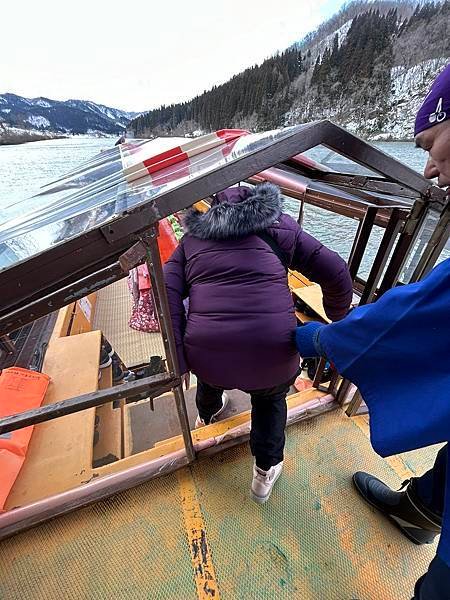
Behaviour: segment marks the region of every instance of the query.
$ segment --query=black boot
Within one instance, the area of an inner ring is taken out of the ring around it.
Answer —
[[[365,472],[358,472],[353,475],[353,482],[357,490],[366,501],[385,515],[398,527],[407,538],[416,544],[432,543],[437,535],[441,532],[442,516],[432,512],[421,502],[414,490],[414,479],[408,480],[403,483],[399,491],[393,491],[379,479]]]

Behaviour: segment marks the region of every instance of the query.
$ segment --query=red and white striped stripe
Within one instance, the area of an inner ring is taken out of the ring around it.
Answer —
[[[193,157],[214,148],[230,142],[248,134],[248,131],[236,129],[224,129],[213,133],[205,135],[195,139],[191,139],[182,144],[175,146],[157,154],[148,155],[152,148],[152,144],[144,144],[136,149],[132,152],[125,146],[121,151],[123,170],[123,174],[128,182],[134,181],[143,177],[147,177],[165,168]]]

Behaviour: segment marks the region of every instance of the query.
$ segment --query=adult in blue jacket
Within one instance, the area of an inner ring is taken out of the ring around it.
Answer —
[[[450,462],[448,458],[448,443],[450,439],[450,258],[441,263],[422,281],[390,290],[375,303],[357,308],[342,321],[328,325],[311,323],[296,329],[297,348],[302,356],[323,356],[334,362],[339,371],[358,386],[370,412],[371,442],[376,452],[383,457],[447,441],[439,452],[432,469],[421,476],[405,481],[400,491],[394,491],[369,473],[359,472],[352,477],[356,488],[365,500],[394,522],[409,539],[417,544],[430,543],[441,533],[437,554],[425,575],[415,585],[414,600],[450,600]],[[430,154],[423,174],[429,178],[437,177],[440,187],[450,186],[450,64],[435,81],[416,118],[415,143]],[[399,374],[406,372],[408,376],[407,384]],[[420,368],[413,367],[420,362]]]

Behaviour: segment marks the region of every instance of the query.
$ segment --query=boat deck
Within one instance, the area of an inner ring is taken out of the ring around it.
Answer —
[[[285,468],[268,503],[260,507],[249,498],[252,459],[247,445],[241,445],[200,461],[191,466],[15,536],[0,543],[0,598],[67,599],[92,598],[175,599],[298,598],[304,600],[409,600],[415,581],[426,569],[435,552],[435,546],[417,547],[404,538],[396,529],[360,500],[350,483],[353,471],[364,469],[378,475],[393,486],[398,486],[404,477],[421,472],[431,465],[436,453],[435,448],[383,460],[372,451],[367,436],[367,418],[348,418],[338,409],[311,420],[293,425],[288,429]]]
[[[435,552],[435,546],[417,547],[403,537],[396,528],[363,503],[352,487],[351,476],[358,469],[368,470],[397,488],[403,480],[430,469],[437,451],[436,447],[383,460],[373,452],[368,439],[368,416],[349,418],[339,409],[288,427],[285,468],[267,505],[259,506],[250,499],[252,459],[247,444],[232,448],[178,471],[22,533],[0,543],[0,599],[76,599],[83,598],[178,599],[251,599],[298,598],[302,600],[410,600],[415,581],[426,569]],[[125,280],[98,292],[92,328],[101,329],[127,365],[139,364],[155,354],[165,355],[160,335],[135,332],[126,325],[132,305]],[[126,406],[123,417],[124,456],[134,459],[131,455],[146,451],[181,433],[171,393],[156,399],[154,413],[145,401]],[[55,343],[86,348],[73,352],[87,362],[87,338],[96,336],[91,377],[97,380],[98,331],[68,337]],[[231,402],[223,417],[233,417],[249,408],[249,398],[241,392],[231,391]],[[191,427],[195,418],[195,388],[185,394]],[[79,384],[77,368],[69,381]],[[56,349],[55,357],[72,366]],[[113,436],[113,431],[102,431],[102,435]]]

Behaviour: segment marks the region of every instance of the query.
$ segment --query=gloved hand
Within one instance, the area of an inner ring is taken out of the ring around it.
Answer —
[[[296,328],[295,335],[295,339],[297,350],[302,357],[306,358],[322,356],[320,345],[318,343],[318,339],[321,329],[327,326],[317,322],[309,322]]]

